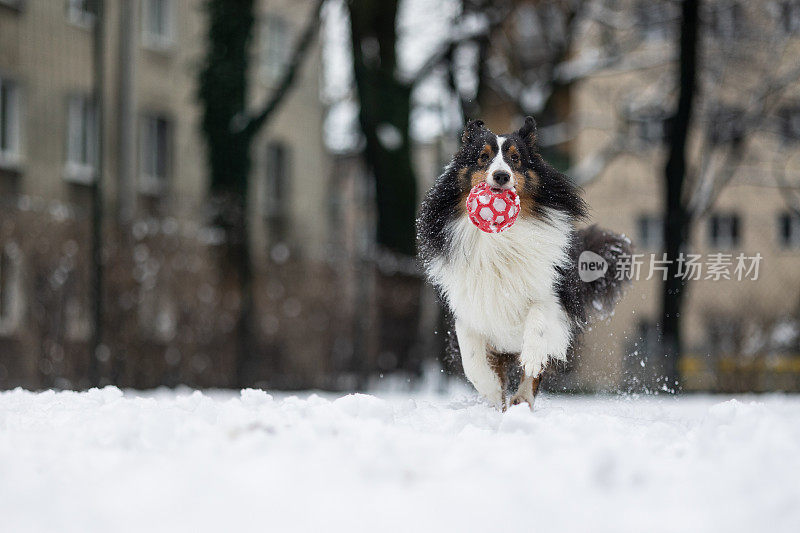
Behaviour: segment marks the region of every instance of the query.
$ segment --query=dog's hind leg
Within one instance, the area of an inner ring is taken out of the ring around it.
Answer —
[[[516,405],[524,402],[528,403],[531,410],[533,409],[535,396],[536,396],[541,380],[541,374],[535,378],[529,375],[524,376],[517,391],[510,400],[509,405]]]
[[[488,352],[488,343],[484,337],[457,320],[455,326],[464,372],[466,376],[480,394],[496,407],[503,407],[503,383],[491,363]]]
[[[510,377],[511,370],[515,367],[521,369],[517,363],[518,354],[511,354],[497,351],[490,348],[487,355],[489,364],[500,380],[502,391],[501,399],[503,410],[507,407],[506,399],[511,392],[510,388],[516,384],[515,381],[519,381],[519,377],[515,375]]]

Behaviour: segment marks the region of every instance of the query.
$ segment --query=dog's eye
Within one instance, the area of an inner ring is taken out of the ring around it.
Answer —
[[[478,161],[479,163],[483,164],[487,163],[489,158],[488,154],[484,153],[482,153],[479,157]]]
[[[513,163],[518,163],[519,161],[519,155],[515,153],[516,154],[512,154],[510,158]]]

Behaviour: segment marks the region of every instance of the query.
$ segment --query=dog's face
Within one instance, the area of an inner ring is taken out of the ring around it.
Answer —
[[[535,192],[539,184],[538,176],[533,167],[533,159],[535,155],[536,127],[534,119],[528,116],[521,130],[498,136],[485,127],[481,120],[471,121],[466,127],[462,136],[462,147],[454,158],[454,162],[459,188],[465,200],[471,188],[485,181],[490,187],[504,189],[514,189],[520,197],[522,208],[521,214],[530,213]]]
[[[421,256],[427,261],[447,254],[452,241],[451,223],[468,218],[467,199],[472,188],[485,181],[490,187],[514,189],[520,200],[518,219],[553,224],[567,219],[573,222],[587,217],[587,207],[580,195],[580,189],[573,184],[569,178],[548,164],[536,150],[536,125],[533,117],[527,117],[523,126],[518,131],[498,136],[486,128],[482,121],[471,121],[462,134],[462,146],[428,192],[422,205],[417,223],[417,233]],[[517,230],[493,235],[500,240]],[[557,224],[562,230],[564,224]]]

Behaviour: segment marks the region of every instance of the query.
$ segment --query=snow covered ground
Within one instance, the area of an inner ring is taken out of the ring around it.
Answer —
[[[443,397],[278,395],[252,390],[234,393],[162,392],[135,394],[108,388],[83,393],[10,391],[0,394],[0,530],[5,532],[72,531],[415,531],[800,531],[800,398],[792,396],[644,398],[542,396],[533,414],[521,405],[501,415],[464,393]]]

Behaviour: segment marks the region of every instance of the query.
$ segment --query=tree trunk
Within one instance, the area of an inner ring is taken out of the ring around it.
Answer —
[[[664,240],[669,266],[667,279],[663,285],[660,329],[665,363],[664,375],[667,386],[671,388],[679,386],[678,362],[682,349],[681,326],[681,313],[685,284],[678,274],[678,258],[688,241],[690,222],[688,211],[683,198],[686,173],[686,146],[696,90],[696,76],[698,49],[699,0],[683,0],[680,33],[680,56],[679,60],[680,80],[678,106],[668,125],[668,157],[665,169]]]
[[[231,129],[236,117],[243,117],[246,107],[249,48],[253,22],[253,0],[211,0],[207,5],[209,20],[209,41],[206,61],[200,77],[200,98],[204,106],[202,126],[207,141],[211,183],[210,185],[214,224],[224,231],[226,238],[224,271],[233,273],[240,293],[240,307],[237,322],[237,342],[236,385],[241,386],[247,385],[247,372],[254,354],[251,344],[252,270],[250,259],[247,208],[248,178],[250,167],[250,134]]]
[[[96,387],[100,385],[101,377],[98,356],[103,347],[104,299],[103,219],[104,215],[103,208],[104,138],[104,106],[105,70],[104,64],[105,42],[105,17],[103,0],[94,0],[92,5],[95,17],[93,32],[93,66],[95,74],[93,82],[93,100],[97,130],[96,147],[95,174],[92,190],[91,262],[92,270],[93,328],[89,358],[88,374],[91,386]]]
[[[234,275],[240,298],[240,305],[236,331],[236,384],[241,387],[254,384],[259,378],[252,373],[256,357],[252,328],[253,302],[253,271],[251,260],[247,202],[250,165],[250,147],[255,137],[274,115],[292,89],[318,29],[322,0],[318,0],[311,12],[308,21],[276,89],[259,112],[248,118],[247,111],[247,87],[251,38],[254,21],[254,0],[210,0],[207,4],[209,23],[209,43],[204,66],[200,76],[199,96],[204,108],[202,127],[207,142],[211,181],[210,185],[213,223],[225,232],[226,243],[223,271]]]
[[[376,180],[377,222],[377,242],[394,251],[410,255],[415,254],[416,181],[412,164],[409,125],[411,105],[411,85],[398,79],[396,71],[396,20],[398,0],[354,0],[349,2],[355,79],[360,101],[360,125],[366,141],[365,159]]]

